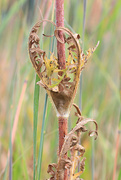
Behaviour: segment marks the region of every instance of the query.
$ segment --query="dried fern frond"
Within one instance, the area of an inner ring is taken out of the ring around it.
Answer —
[[[89,49],[87,53],[87,55],[84,55],[80,46],[79,41],[80,36],[78,34],[74,34],[68,29],[64,27],[56,27],[56,25],[51,21],[47,20],[43,20],[35,24],[30,33],[29,40],[29,52],[31,61],[36,72],[40,78],[41,80],[38,84],[45,88],[55,107],[57,112],[57,116],[69,117],[70,108],[72,104],[77,91],[80,75],[81,72],[87,62],[87,60],[97,47],[98,46],[99,42],[98,43],[95,48]],[[37,34],[39,29],[41,25],[44,21],[46,21],[53,24],[55,27],[54,35],[43,35],[47,37],[55,36],[57,40],[61,43],[67,44],[68,46],[67,50],[68,52],[68,57],[66,61],[66,65],[65,69],[60,69],[59,65],[58,64],[58,60],[54,54],[52,53],[49,60],[46,54],[46,51],[40,49],[40,45],[39,44],[40,40]],[[64,41],[62,41],[59,37],[58,32],[60,31],[63,33]]]
[[[85,163],[86,158],[84,157],[83,156],[85,152],[85,148],[81,145],[80,146],[79,141],[81,134],[87,131],[87,128],[84,126],[89,122],[93,122],[95,125],[95,130],[89,131],[89,136],[94,136],[95,134],[96,138],[95,139],[97,138],[98,134],[98,127],[96,121],[92,119],[84,118],[85,117],[81,116],[81,113],[77,105],[73,104],[73,105],[76,109],[77,112],[75,114],[78,118],[76,126],[68,133],[65,137],[64,143],[61,150],[60,155],[59,155],[57,164],[50,164],[48,167],[48,173],[51,174],[51,178],[48,180],[63,180],[64,178],[64,173],[65,169],[68,169],[68,180],[77,180],[79,176],[83,173],[84,169]],[[65,158],[65,154],[69,151],[70,151],[71,157],[69,158],[70,157]],[[78,162],[80,162],[80,171],[76,173]],[[79,156],[78,154],[79,151]],[[81,158],[81,162],[80,160]],[[53,169],[54,167],[54,171]]]

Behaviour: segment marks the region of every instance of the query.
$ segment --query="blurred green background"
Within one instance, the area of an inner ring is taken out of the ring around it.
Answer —
[[[90,47],[94,47],[99,39],[100,43],[98,48],[90,59],[85,69],[82,74],[82,85],[81,89],[82,93],[82,116],[93,118],[97,121],[99,128],[99,135],[97,140],[95,141],[87,136],[87,132],[82,138],[81,141],[86,150],[85,157],[87,158],[84,174],[83,172],[82,178],[86,180],[111,180],[113,176],[115,155],[117,150],[118,154],[116,165],[116,180],[121,180],[121,135],[118,133],[121,129],[120,122],[120,101],[121,55],[121,0],[95,0],[87,1],[85,25],[85,35],[83,32],[83,16],[84,12],[83,7],[83,1],[79,0],[65,0],[64,5],[65,15],[65,27],[72,28],[72,30],[79,34],[84,41],[84,52]],[[0,83],[0,179],[8,179],[10,165],[8,164],[5,177],[3,172],[6,166],[12,125],[18,120],[14,137],[12,155],[12,166],[13,180],[29,179],[33,179],[33,106],[34,98],[35,72],[30,61],[28,53],[28,39],[32,26],[43,17],[45,19],[55,19],[54,6],[54,1],[48,0],[1,0],[0,3]],[[58,147],[58,124],[55,112],[48,99],[44,133],[44,141],[41,171],[41,179],[43,180],[49,178],[47,171],[48,164],[57,161]],[[40,87],[40,90],[37,139],[37,157],[39,146],[45,97],[45,90]],[[74,110],[72,107],[71,116],[69,123],[69,129],[73,128],[76,121],[74,117]],[[80,88],[79,88],[74,102],[79,106],[80,92]],[[43,41],[43,48],[49,50],[49,42]],[[51,35],[51,29],[45,24],[45,28]],[[117,149],[116,143],[119,139],[119,145]],[[27,87],[25,81],[27,79]]]

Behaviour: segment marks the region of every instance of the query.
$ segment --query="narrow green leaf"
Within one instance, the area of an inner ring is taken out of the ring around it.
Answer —
[[[47,122],[48,122],[51,110],[52,104],[49,100],[48,102],[47,111],[45,124],[45,130],[46,132]]]
[[[13,152],[12,143],[12,124],[11,126],[10,139],[10,147],[9,145],[10,149],[10,153],[9,164],[9,180],[12,180],[12,150]]]
[[[34,123],[33,121],[34,126],[33,133],[33,144],[34,142],[33,149],[33,158],[34,156],[33,161],[33,180],[35,180],[36,170],[36,145],[37,141],[36,143],[37,135],[37,128],[38,114],[39,100],[39,92],[40,86],[36,84],[40,79],[39,78],[37,74],[36,77],[35,83],[34,98]]]
[[[40,142],[39,151],[38,161],[37,168],[37,180],[40,180],[41,170],[42,157],[43,147],[44,135],[45,121],[46,110],[47,104],[48,95],[46,93],[45,99],[44,110],[42,123],[41,134]]]
[[[118,180],[121,180],[121,170],[120,170],[118,178]]]

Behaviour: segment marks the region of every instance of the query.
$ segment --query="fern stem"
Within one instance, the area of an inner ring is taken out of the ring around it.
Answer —
[[[68,119],[64,117],[60,117],[58,118],[59,128],[59,153],[60,153],[62,146],[64,142],[64,138],[67,133],[68,121]],[[56,24],[59,28],[59,26],[64,27],[64,0],[56,0]],[[61,69],[65,69],[65,45],[59,42],[57,42],[57,52],[59,67]],[[63,34],[60,30],[59,32],[59,38],[60,36],[61,40],[64,40],[63,35]],[[67,180],[67,170],[65,170],[64,176],[64,180]]]
[[[60,27],[64,27],[64,0],[56,0],[56,23],[57,27],[62,26]],[[57,49],[58,61],[60,69],[65,69],[65,45],[59,42],[57,42]],[[63,35],[64,34],[60,31],[59,30],[59,35],[62,40],[64,40]]]
[[[64,142],[64,138],[67,133],[67,127],[68,129],[67,125],[68,123],[67,122],[67,118],[63,117],[59,117],[58,119],[59,123],[59,153],[60,153],[62,146]]]
[[[64,140],[65,135],[67,135],[68,127],[68,118],[63,117],[59,117],[58,119],[59,129],[59,154],[60,154],[62,146],[63,146]],[[67,170],[65,170],[64,176],[64,180],[67,180]],[[65,159],[66,157],[68,155],[65,155]]]

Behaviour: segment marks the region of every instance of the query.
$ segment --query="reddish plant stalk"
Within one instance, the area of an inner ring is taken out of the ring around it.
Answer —
[[[67,133],[68,121],[68,119],[64,117],[60,117],[58,118],[59,128],[59,154],[60,154],[61,149],[64,142],[64,138]],[[57,27],[64,27],[64,0],[56,0],[56,23]],[[57,41],[57,52],[59,67],[61,69],[65,69],[66,66],[65,65],[66,60],[65,59],[65,44],[63,44]],[[59,32],[59,37],[60,37],[62,41],[63,39],[64,41],[63,34],[60,30]],[[64,180],[67,180],[67,170],[65,170],[64,176]]]
[[[59,124],[59,153],[60,153],[62,146],[64,142],[64,138],[67,133],[67,130],[68,126],[67,128],[68,121],[67,123],[68,119],[64,117],[60,117],[58,118]]]
[[[57,27],[62,26],[60,27],[64,27],[64,0],[56,0],[56,23]],[[63,44],[57,41],[57,49],[58,61],[60,69],[65,69],[65,44]],[[59,33],[59,37],[63,40],[64,40],[63,35],[63,34],[60,30]]]
[[[68,118],[63,117],[59,117],[58,119],[59,127],[59,155],[64,142],[64,138],[66,134],[67,136],[67,130],[68,132],[67,128],[68,130]],[[67,180],[67,170],[65,170],[64,175],[64,180]],[[67,156],[68,155],[65,155],[65,159]]]

